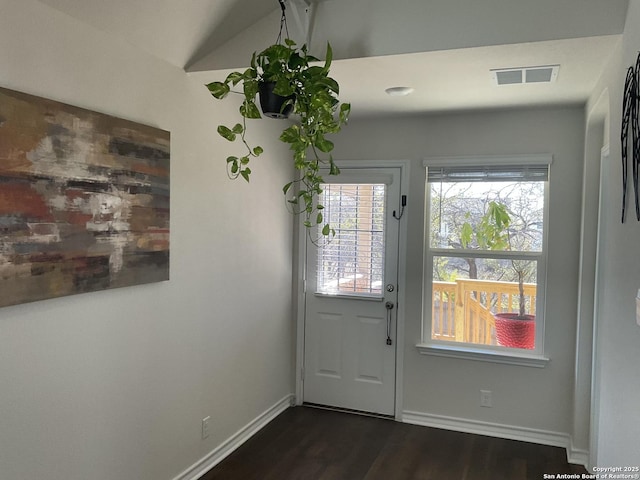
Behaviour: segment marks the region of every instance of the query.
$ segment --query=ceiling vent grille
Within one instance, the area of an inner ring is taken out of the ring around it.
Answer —
[[[499,86],[519,84],[544,83],[551,83],[556,81],[560,65],[547,65],[545,66],[539,66],[499,69],[491,70],[492,79],[495,85]]]

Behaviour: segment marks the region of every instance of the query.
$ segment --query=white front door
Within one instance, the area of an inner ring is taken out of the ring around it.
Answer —
[[[320,241],[320,247],[307,242],[305,312],[304,375],[303,394],[304,402],[394,416],[395,408],[396,339],[399,222],[393,215],[400,202],[400,168],[344,168],[337,177],[323,187],[324,217],[336,231],[335,237],[328,243]]]

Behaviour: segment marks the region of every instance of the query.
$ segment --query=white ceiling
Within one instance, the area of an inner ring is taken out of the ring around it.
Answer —
[[[310,48],[319,57],[327,41],[332,43],[335,59],[331,74],[341,84],[341,100],[352,102],[353,116],[440,112],[458,110],[580,103],[586,100],[619,40],[624,25],[628,0],[397,0],[312,0],[308,9],[303,0],[288,0],[287,16],[291,36],[301,44],[306,39],[305,22],[312,24]],[[44,3],[118,37],[176,66],[183,67],[203,83],[224,77],[229,69],[245,67],[252,52],[273,43],[278,33],[280,9],[276,0],[39,0]],[[557,82],[550,84],[518,85],[496,87],[491,84],[490,69],[561,64]],[[416,91],[408,97],[389,97],[384,92],[385,87],[412,86]]]
[[[253,0],[41,0],[39,1],[106,32],[113,34],[146,51],[177,66],[182,67],[208,42],[217,46],[235,35],[277,8],[277,1]]]
[[[618,40],[617,35],[521,44],[471,48],[338,61],[334,63],[332,74],[341,86],[341,98],[351,102],[356,115],[376,115],[451,111],[584,103],[594,88],[602,68]],[[497,86],[492,80],[490,69],[548,65],[561,65],[556,82],[548,84],[524,84]],[[385,87],[408,86],[414,88],[414,93],[405,97],[392,97],[384,93]]]

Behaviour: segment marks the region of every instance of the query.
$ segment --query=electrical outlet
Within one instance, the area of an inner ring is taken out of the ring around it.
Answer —
[[[203,417],[202,422],[201,431],[202,439],[205,439],[209,437],[210,433],[209,429],[210,427],[210,416],[208,416],[204,418]]]
[[[488,390],[481,390],[480,393],[480,406],[485,407],[492,407],[492,392]]]

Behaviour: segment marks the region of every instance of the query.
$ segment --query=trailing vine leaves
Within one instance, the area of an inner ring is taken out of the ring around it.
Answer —
[[[285,185],[282,190],[293,212],[305,215],[304,224],[308,229],[322,224],[321,232],[323,236],[335,235],[335,232],[325,220],[323,212],[324,207],[319,201],[324,181],[320,168],[328,167],[329,176],[341,173],[331,155],[334,145],[326,136],[339,132],[348,119],[351,104],[338,102],[339,85],[329,74],[332,58],[332,48],[328,43],[324,63],[308,53],[306,45],[298,48],[292,39],[285,39],[283,44],[272,45],[261,52],[253,54],[249,68],[242,72],[235,71],[229,74],[223,82],[213,82],[206,86],[216,99],[223,99],[230,93],[232,88],[242,83],[243,101],[239,109],[243,121],[231,127],[220,125],[217,130],[222,137],[230,141],[240,140],[246,148],[242,156],[229,156],[226,161],[228,174],[231,179],[244,178],[248,183],[251,172],[249,165],[251,159],[259,156],[264,152],[260,146],[251,147],[245,137],[247,127],[246,119],[262,118],[256,102],[260,82],[275,82],[274,93],[283,97],[293,96],[283,107],[293,103],[293,113],[299,117],[299,122],[284,129],[279,139],[289,145],[293,158],[294,167],[299,172],[298,177]]]

